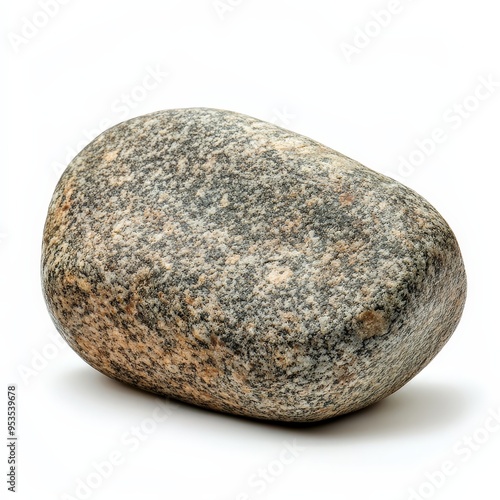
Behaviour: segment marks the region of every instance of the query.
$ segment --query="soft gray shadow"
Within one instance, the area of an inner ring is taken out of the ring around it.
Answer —
[[[422,382],[417,379],[409,383],[394,394],[375,404],[355,412],[311,425],[302,424],[294,426],[302,434],[321,437],[333,436],[337,439],[350,439],[354,438],[362,440],[370,437],[405,436],[418,435],[446,428],[456,421],[461,419],[475,407],[481,398],[471,387],[466,388],[456,385]]]
[[[206,421],[212,432],[235,432],[283,434],[286,438],[303,437],[323,439],[330,436],[336,439],[362,440],[361,439],[403,435],[407,437],[445,428],[471,411],[482,396],[472,388],[456,385],[422,382],[417,378],[389,397],[380,402],[358,411],[321,422],[309,424],[300,424],[266,421],[224,414],[166,398],[162,398],[163,403],[181,413],[183,422],[187,425],[199,425],[201,419]],[[69,396],[93,408],[100,407],[101,411],[126,412],[133,406],[147,406],[160,396],[133,387],[125,383],[114,380],[87,366],[69,372],[60,382],[58,389],[65,398]]]
[[[106,376],[89,366],[81,364],[82,366],[67,372],[64,378],[60,379],[56,388],[64,399],[77,400],[80,404],[94,409],[98,407],[103,411],[121,411],[125,412],[129,410],[131,406],[146,406],[159,396],[142,390],[125,383],[110,378]],[[167,405],[169,400],[164,400]]]

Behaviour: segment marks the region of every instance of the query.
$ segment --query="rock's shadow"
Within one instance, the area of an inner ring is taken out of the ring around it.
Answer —
[[[303,424],[296,426],[302,435],[318,436],[322,437],[333,436],[337,439],[349,439],[364,440],[368,438],[405,436],[418,435],[448,427],[454,422],[464,417],[477,403],[478,398],[471,388],[465,388],[458,386],[424,382],[420,382],[416,379],[389,397],[375,404],[355,412],[308,426]]]
[[[389,397],[380,402],[353,413],[312,424],[293,424],[252,419],[219,413],[162,397],[162,403],[171,408],[174,414],[180,415],[186,425],[200,425],[201,421],[206,421],[212,432],[259,434],[280,434],[285,438],[298,438],[323,439],[333,437],[337,440],[361,440],[403,436],[413,436],[446,428],[472,410],[480,398],[472,388],[455,385],[433,384],[421,381],[417,378]],[[67,374],[58,389],[65,395],[71,392],[71,399],[79,398],[82,404],[89,405],[96,411],[127,413],[131,407],[136,409],[142,406],[149,409],[159,396],[135,388],[129,385],[109,378],[85,365]]]
[[[126,411],[133,407],[144,405],[149,407],[152,403],[154,399],[160,396],[141,390],[130,385],[110,378],[102,374],[88,365],[83,365],[68,372],[60,382],[58,388],[62,396],[69,397],[73,400],[78,399],[84,405],[91,406],[97,412],[99,407],[104,412]],[[164,403],[168,404],[170,402],[166,399]]]

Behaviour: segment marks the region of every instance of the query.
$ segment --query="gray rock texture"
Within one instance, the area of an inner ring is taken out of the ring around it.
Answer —
[[[43,237],[42,276],[45,299],[57,329],[75,351],[94,368],[111,377],[146,390],[224,412],[280,421],[315,421],[357,410],[390,395],[417,374],[437,353],[452,334],[460,318],[465,301],[466,279],[460,251],[450,227],[427,201],[408,188],[308,138],[242,114],[213,109],[198,108],[161,111],[126,121],[102,133],[71,162],[58,183],[50,205]]]

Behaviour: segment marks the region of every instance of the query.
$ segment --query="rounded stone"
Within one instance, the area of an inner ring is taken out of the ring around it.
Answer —
[[[465,302],[466,280],[460,251],[452,231],[437,211],[416,192],[306,137],[235,112],[198,108],[162,111],[131,119],[104,132],[76,156],[62,175],[50,204],[43,237],[42,262],[43,290],[50,314],[59,332],[84,360],[106,375],[141,388],[220,411],[266,419],[286,421],[315,421],[357,410],[390,395],[417,374],[447,342],[458,322]]]

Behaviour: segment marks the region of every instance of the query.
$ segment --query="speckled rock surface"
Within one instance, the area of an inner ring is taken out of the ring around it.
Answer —
[[[464,305],[466,285],[464,268],[455,236],[438,212],[415,192],[310,139],[250,117],[230,112],[203,108],[162,111],[130,120],[104,132],[73,160],[60,179],[49,208],[43,239],[42,274],[44,295],[55,326],[73,349],[88,363],[105,374],[144,389],[221,411],[267,419],[290,421],[315,421],[356,410],[386,397],[406,383],[434,357],[455,330]]]

